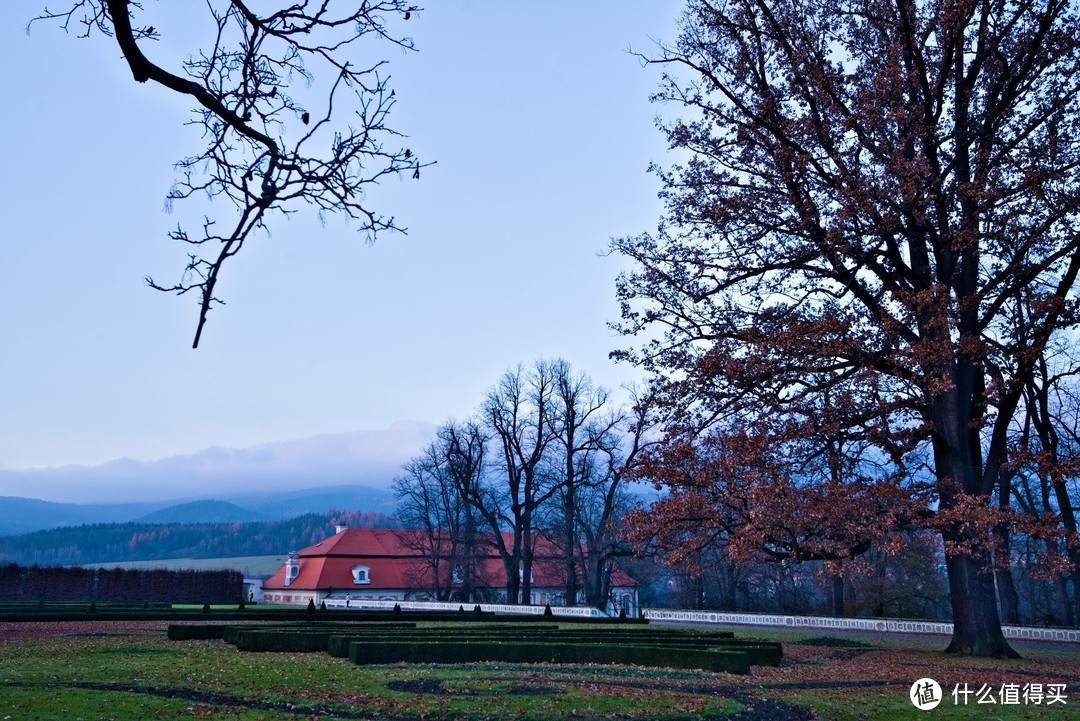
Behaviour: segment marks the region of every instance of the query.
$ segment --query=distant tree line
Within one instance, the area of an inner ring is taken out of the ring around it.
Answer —
[[[0,538],[0,559],[25,565],[54,566],[186,558],[217,558],[282,554],[311,545],[333,534],[337,523],[360,527],[397,527],[395,517],[378,512],[333,511],[323,514],[307,514],[281,521],[241,523],[148,524],[136,523],[93,524],[52,529],[16,536]]]
[[[243,578],[239,572],[227,570],[212,571],[144,569],[89,569],[80,567],[40,566],[20,566],[16,564],[0,565],[0,601],[57,601],[80,602],[113,601],[147,601],[181,603],[215,603],[232,602],[242,598]]]

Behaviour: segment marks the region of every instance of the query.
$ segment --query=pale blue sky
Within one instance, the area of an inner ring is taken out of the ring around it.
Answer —
[[[400,419],[431,422],[468,415],[503,369],[540,356],[562,356],[610,387],[636,379],[636,370],[611,364],[606,354],[623,343],[605,325],[618,317],[613,288],[621,260],[602,256],[609,238],[654,229],[660,210],[657,180],[645,170],[667,152],[647,96],[656,88],[660,71],[643,67],[627,50],[649,51],[653,38],[672,39],[681,4],[677,0],[556,2],[438,0],[408,23],[419,53],[388,52],[399,103],[391,119],[422,159],[439,161],[419,182],[391,180],[370,194],[372,202],[409,228],[408,236],[386,235],[373,247],[335,218],[323,228],[310,216],[272,227],[273,237],[252,243],[224,272],[221,293],[229,305],[212,313],[199,350],[189,348],[196,321],[195,300],[159,294],[144,286],[144,274],[169,283],[182,271],[186,250],[164,236],[177,220],[161,211],[176,161],[197,146],[183,125],[189,105],[165,91],[133,84],[114,43],[99,36],[83,41],[47,23],[23,29],[45,0],[0,3],[0,61],[8,70],[0,136],[5,171],[0,176],[4,218],[0,247],[0,468],[12,469],[167,457],[211,446],[243,447],[322,434],[387,428]],[[168,2],[149,0],[148,19]],[[166,18],[156,25],[163,36],[171,32]]]

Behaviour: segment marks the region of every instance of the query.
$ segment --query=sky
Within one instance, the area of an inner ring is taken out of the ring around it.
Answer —
[[[0,3],[0,60],[8,70],[0,128],[2,228],[0,244],[0,494],[63,500],[90,499],[93,489],[77,490],[63,472],[126,460],[152,467],[164,458],[207,457],[205,449],[276,448],[305,439],[351,437],[369,456],[408,457],[444,419],[468,417],[504,370],[541,357],[562,357],[612,390],[641,378],[638,370],[609,361],[608,352],[628,344],[607,326],[619,316],[613,283],[625,260],[604,255],[609,239],[653,230],[661,213],[658,180],[646,171],[651,162],[665,163],[666,143],[654,120],[664,109],[648,102],[661,74],[628,51],[649,52],[658,40],[673,40],[681,3],[675,0],[617,1],[441,0],[413,16],[406,27],[419,52],[384,51],[398,101],[389,121],[421,159],[438,161],[418,180],[390,178],[369,192],[370,203],[409,229],[407,235],[382,235],[373,246],[339,218],[320,225],[312,214],[276,223],[225,267],[219,291],[228,304],[212,312],[198,350],[190,347],[197,318],[194,297],[178,298],[148,289],[144,275],[168,283],[180,277],[187,250],[165,236],[178,220],[163,209],[175,162],[200,146],[185,122],[191,105],[162,89],[134,83],[114,42],[99,35],[83,40],[47,22],[25,27],[45,0]],[[198,17],[155,14],[176,9],[164,0],[150,0],[145,17],[163,36]],[[156,482],[137,475],[114,491],[142,497]],[[297,481],[319,486],[319,474],[299,465]],[[162,479],[153,492],[173,492]]]

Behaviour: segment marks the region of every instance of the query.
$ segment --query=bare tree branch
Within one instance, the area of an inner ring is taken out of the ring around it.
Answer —
[[[406,51],[414,50],[412,39],[394,34],[388,25],[393,18],[409,19],[420,8],[402,0],[379,0],[337,11],[327,2],[296,1],[264,16],[241,0],[207,0],[200,11],[212,22],[213,34],[206,46],[190,52],[181,67],[172,71],[146,54],[145,42],[163,40],[161,25],[142,24],[143,5],[132,0],[77,0],[65,11],[45,11],[34,21],[55,20],[66,32],[77,26],[79,38],[98,33],[116,40],[136,83],[152,82],[191,99],[195,105],[190,123],[202,129],[203,149],[176,163],[181,176],[168,194],[167,204],[199,194],[222,203],[215,207],[217,219],[207,218],[197,236],[179,226],[169,237],[196,247],[178,283],[162,284],[147,276],[151,288],[182,295],[194,290],[199,298],[199,318],[192,347],[198,347],[210,309],[223,302],[215,293],[221,269],[273,215],[287,216],[308,205],[321,215],[337,214],[356,221],[371,243],[381,231],[406,232],[393,218],[384,216],[368,205],[366,189],[384,177],[408,172],[415,179],[430,162],[421,162],[410,149],[399,147],[402,136],[386,124],[395,101],[382,60],[365,65],[352,61],[362,41],[375,40]],[[322,99],[307,100],[316,80],[324,87]]]

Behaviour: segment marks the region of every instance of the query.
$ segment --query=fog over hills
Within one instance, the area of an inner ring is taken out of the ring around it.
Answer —
[[[177,523],[236,523],[291,519],[306,514],[325,514],[332,510],[371,512],[393,515],[397,503],[391,490],[358,485],[340,485],[273,493],[238,494],[227,500],[213,499],[179,502],[108,504],[62,504],[46,501],[16,497],[0,497],[0,537],[18,535],[62,527],[95,524],[130,523],[154,524]]]
[[[246,523],[271,520],[271,517],[230,502],[214,500],[200,500],[167,507],[134,519],[130,522],[145,524],[191,523]]]
[[[434,437],[435,426],[426,422],[399,421],[387,429],[323,435],[242,449],[213,447],[193,454],[148,461],[121,459],[93,466],[70,466],[34,469],[0,469],[0,496],[45,500],[67,504],[151,504],[139,516],[173,503],[211,498],[233,501],[239,495],[274,494],[328,486],[355,485],[387,489],[402,465]],[[13,499],[0,500],[4,505]]]

